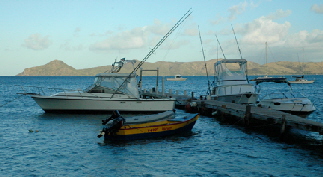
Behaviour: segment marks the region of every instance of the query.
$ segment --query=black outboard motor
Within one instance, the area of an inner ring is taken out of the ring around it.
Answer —
[[[113,120],[112,124],[108,127],[103,128],[103,129],[99,135],[98,134],[98,138],[102,137],[105,133],[109,133],[111,135],[115,135],[123,125],[125,121],[125,120],[120,114],[118,110],[114,110],[112,115],[108,119],[104,120],[102,120],[102,125],[106,125],[110,120]]]

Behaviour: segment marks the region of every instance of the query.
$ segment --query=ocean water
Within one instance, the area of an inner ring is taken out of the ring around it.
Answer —
[[[215,117],[201,116],[192,130],[186,134],[147,140],[142,140],[120,143],[103,143],[103,138],[96,138],[101,128],[101,121],[110,115],[74,114],[47,114],[28,96],[16,93],[33,92],[36,88],[27,86],[34,86],[51,88],[86,89],[93,81],[94,77],[0,77],[0,111],[1,117],[0,130],[0,176],[22,176],[26,177],[51,176],[86,176],[90,177],[107,176],[147,176],[151,177],[158,176],[323,176],[323,154],[319,151],[308,148],[295,144],[288,144],[257,132],[247,130],[240,126],[220,124]],[[306,118],[323,123],[322,112],[323,102],[321,98],[323,86],[323,76],[313,75],[306,78],[315,80],[314,84],[293,86],[293,91],[301,91],[313,101],[317,109]],[[189,93],[193,92],[196,96],[207,93],[207,76],[189,76],[186,82],[173,82],[165,81],[165,88],[175,90],[185,90]],[[275,90],[283,90],[287,88],[283,85],[279,84],[262,83],[260,92],[264,93]],[[155,86],[155,81],[153,77],[144,77],[144,87],[150,88]]]

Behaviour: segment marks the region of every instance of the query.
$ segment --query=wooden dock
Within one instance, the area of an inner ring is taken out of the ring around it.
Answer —
[[[235,103],[223,102],[215,100],[207,100],[205,95],[199,99],[195,98],[193,93],[189,95],[185,91],[181,96],[176,90],[174,94],[172,90],[167,93],[163,91],[161,92],[156,92],[153,90],[148,91],[144,91],[144,95],[147,97],[163,98],[170,97],[176,98],[177,102],[177,108],[184,109],[189,112],[189,111],[198,112],[205,115],[214,117],[213,116],[217,117],[221,121],[230,121],[234,120],[235,124],[239,124],[244,126],[253,127],[269,127],[269,131],[277,131],[273,134],[283,135],[291,129],[295,129],[304,130],[310,132],[317,132],[321,135],[323,135],[323,123],[310,120],[294,115],[280,111],[270,109],[262,108],[256,106],[236,104]],[[279,132],[277,129],[272,129],[273,127],[278,128]]]
[[[216,114],[221,117],[229,116],[233,116],[237,118],[242,123],[247,126],[271,125],[275,125],[281,127],[281,132],[279,133],[284,133],[287,129],[292,128],[314,132],[318,132],[321,135],[323,135],[323,123],[317,122],[286,113],[279,111],[257,107],[256,106],[246,105],[224,102],[213,100],[191,100],[196,103],[196,109],[200,112],[213,115]]]

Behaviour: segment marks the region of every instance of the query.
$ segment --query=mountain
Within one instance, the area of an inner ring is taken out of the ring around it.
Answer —
[[[248,61],[248,75],[285,75],[308,74],[322,74],[323,72],[322,70],[323,62],[316,63],[312,62],[303,63],[297,62],[292,62],[284,61],[269,63],[263,65],[253,62]],[[213,59],[205,62],[204,61],[184,62],[172,62],[160,61],[153,63],[145,62],[142,67],[145,70],[155,70],[158,68],[160,76],[173,76],[176,74],[180,74],[184,76],[205,76],[206,74],[205,63],[209,75],[213,75],[214,71],[214,64],[218,59]],[[17,74],[17,76],[93,76],[98,73],[102,73],[106,71],[110,71],[111,66],[102,66],[91,68],[80,69],[76,69],[59,60],[54,60],[42,66],[38,66],[30,68],[26,68],[22,73]],[[134,66],[129,63],[125,64],[119,73],[130,73],[139,62],[138,59]],[[143,72],[143,75],[148,76],[153,76],[157,74],[154,72]],[[233,66],[227,65],[231,69]]]

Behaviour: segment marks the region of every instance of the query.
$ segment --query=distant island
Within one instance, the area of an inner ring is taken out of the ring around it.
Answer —
[[[253,62],[248,61],[247,70],[248,68],[248,75],[300,75],[323,74],[322,65],[323,67],[323,62],[292,62],[284,61],[269,63],[263,65]],[[204,61],[184,62],[172,62],[160,61],[153,63],[145,62],[142,67],[146,70],[153,69],[159,69],[159,76],[173,76],[177,74],[181,74],[183,76],[206,76],[205,63],[209,73],[208,74],[212,76],[214,72],[214,64],[218,59],[213,59],[205,62]],[[55,60],[43,65],[24,69],[24,71],[15,76],[93,76],[98,73],[102,73],[106,71],[110,71],[112,66],[100,66],[92,68],[76,69],[59,60]],[[130,64],[125,64],[120,73],[130,73],[133,69],[133,65],[129,63]],[[156,75],[156,73],[152,72],[144,72],[143,75],[147,76]],[[136,66],[139,61],[137,61]]]

